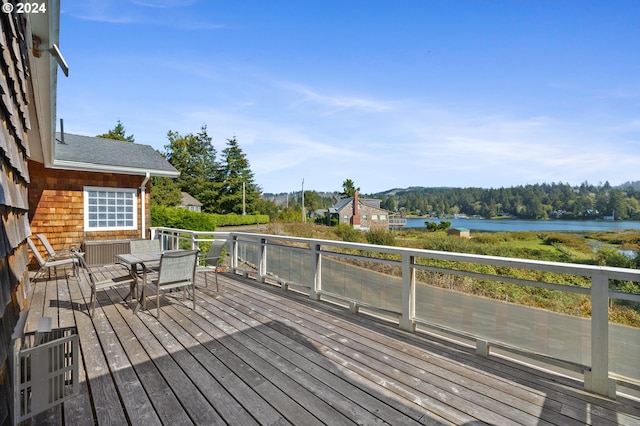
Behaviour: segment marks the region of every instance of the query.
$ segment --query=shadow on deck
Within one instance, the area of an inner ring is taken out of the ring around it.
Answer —
[[[54,327],[78,326],[82,358],[79,396],[26,422],[34,424],[224,424],[243,425],[384,424],[558,424],[640,424],[639,402],[619,397],[615,401],[584,392],[580,382],[503,359],[479,357],[472,349],[423,333],[407,333],[382,320],[350,313],[342,308],[235,275],[220,274],[220,293],[204,287],[204,277],[198,276],[197,309],[181,300],[181,292],[163,297],[161,320],[156,320],[154,298],[148,298],[148,310],[133,314],[134,302],[123,302],[126,290],[100,291],[94,320],[88,315],[89,289],[71,276],[36,283],[26,331],[34,328],[40,316],[52,317]]]

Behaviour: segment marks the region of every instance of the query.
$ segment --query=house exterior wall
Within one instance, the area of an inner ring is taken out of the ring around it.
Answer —
[[[30,232],[28,220],[28,203],[27,190],[30,179],[27,162],[28,154],[28,131],[36,123],[31,123],[28,106],[30,95],[29,69],[25,36],[26,30],[21,23],[25,22],[15,13],[0,13],[0,47],[2,51],[0,58],[0,67],[2,74],[0,78],[0,157],[0,211],[1,215],[0,228],[0,425],[8,425],[12,423],[11,411],[13,390],[9,359],[12,355],[11,348],[11,336],[16,324],[21,308],[25,306],[26,296],[29,289],[29,281],[27,272],[28,254],[26,239]]]
[[[358,211],[360,216],[360,227],[374,229],[388,229],[389,212],[383,209],[378,209],[360,202]],[[340,224],[346,224],[348,225],[352,223],[353,209],[352,203],[350,203],[341,210],[340,210],[338,215]],[[377,216],[378,220],[373,218]],[[384,215],[384,219],[380,218]]]
[[[29,212],[30,224],[33,234],[41,233],[45,234],[55,249],[72,246],[79,246],[85,241],[132,239],[140,238],[142,222],[140,215],[141,200],[139,188],[145,176],[46,169],[38,162],[30,161],[29,166],[32,177],[32,181],[29,187]],[[92,231],[84,231],[84,190],[86,186],[100,187],[129,188],[137,189],[137,230]],[[149,182],[145,194],[145,229],[145,236],[149,238],[150,216],[150,201]]]

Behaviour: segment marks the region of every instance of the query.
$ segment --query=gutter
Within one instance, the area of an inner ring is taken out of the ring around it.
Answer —
[[[150,178],[150,173],[146,171],[145,176],[142,182],[140,187],[141,195],[141,235],[142,239],[146,239],[146,231],[145,233],[146,227],[146,211],[145,207],[146,203],[146,185]]]
[[[115,173],[133,175],[148,175],[170,177],[174,178],[179,176],[179,171],[172,171],[153,169],[144,170],[128,167],[87,163],[56,159],[51,166],[51,168],[56,169],[78,171],[83,171],[107,173]]]

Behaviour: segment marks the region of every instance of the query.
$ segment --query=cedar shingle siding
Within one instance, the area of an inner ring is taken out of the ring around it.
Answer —
[[[140,210],[140,193],[139,188],[145,176],[95,172],[86,172],[50,169],[45,168],[41,163],[29,161],[29,166],[33,178],[29,188],[30,224],[33,234],[44,233],[55,249],[72,246],[80,247],[83,241],[126,239],[140,238],[141,219],[139,214]],[[84,186],[127,188],[133,188],[138,189],[138,202],[136,208],[138,212],[136,230],[84,232]],[[146,207],[146,233],[148,238],[148,229],[150,222],[150,212]],[[150,202],[149,183],[147,183],[145,198],[147,207]]]
[[[9,366],[11,335],[16,324],[21,305],[24,301],[29,282],[26,272],[29,257],[25,240],[30,233],[28,218],[28,185],[30,180],[27,162],[29,153],[28,148],[27,132],[30,127],[28,107],[29,74],[27,48],[22,17],[14,13],[0,13],[0,43],[2,51],[0,62],[2,73],[0,80],[0,104],[2,124],[0,132],[0,211],[2,219],[0,233],[0,396],[0,425],[11,425],[10,407],[12,391],[11,376]]]

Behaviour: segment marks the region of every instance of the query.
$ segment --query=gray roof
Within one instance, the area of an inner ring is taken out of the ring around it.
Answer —
[[[339,199],[334,206],[330,209],[331,213],[336,213],[342,211],[346,207],[353,204],[354,197],[349,197],[347,198]],[[381,203],[381,200],[377,199],[359,198],[360,203],[367,206],[381,210],[388,211],[380,207]]]
[[[182,193],[181,191],[182,198],[181,205],[184,206],[198,206],[202,207],[204,205],[203,204],[191,195],[188,193],[183,191]]]
[[[148,173],[153,176],[161,176],[176,177],[180,174],[166,159],[151,146],[102,138],[77,135],[64,133],[64,144],[61,140],[61,134],[57,131],[54,152],[53,168],[60,168],[72,170],[107,172],[140,175]]]

